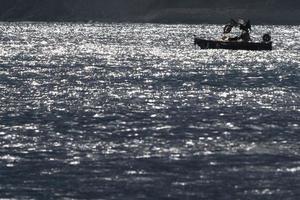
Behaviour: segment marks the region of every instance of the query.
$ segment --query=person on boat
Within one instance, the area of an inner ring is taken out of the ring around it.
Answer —
[[[251,24],[249,19],[246,23],[245,23],[243,19],[239,25],[240,30],[242,30],[242,32],[240,36],[240,39],[244,42],[248,42],[252,39],[250,38]]]
[[[225,26],[223,32],[225,34],[229,34],[231,31],[233,27],[239,27],[239,28],[242,32],[240,36],[237,36],[229,37],[225,35],[221,38],[224,40],[233,41],[239,41],[248,42],[252,39],[250,38],[251,24],[249,19],[246,24],[244,20],[239,20],[238,22],[232,19],[231,19],[230,23]]]

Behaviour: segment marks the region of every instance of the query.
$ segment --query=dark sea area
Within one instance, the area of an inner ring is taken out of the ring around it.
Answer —
[[[250,51],[202,50],[193,45],[193,34],[206,38],[220,38],[223,30],[221,25],[106,24],[102,23],[89,24],[71,23],[0,23],[0,199],[88,199],[111,200],[157,199],[188,200],[197,199],[216,200],[298,200],[300,193],[300,26],[254,26],[252,35],[253,41],[261,41],[262,34],[270,32],[274,43],[274,51]]]

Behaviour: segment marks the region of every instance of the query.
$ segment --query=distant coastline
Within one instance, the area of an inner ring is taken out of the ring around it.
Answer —
[[[300,25],[300,2],[298,3],[293,0],[270,0],[266,1],[256,0],[215,0],[211,2],[204,0],[185,0],[184,2],[179,0],[112,0],[108,1],[104,0],[28,0],[0,0],[1,5],[0,10],[0,22],[13,21],[18,22],[25,21],[48,22],[125,22],[148,23],[160,23],[175,24],[179,23],[196,24],[200,23],[217,24],[226,22],[229,18],[244,18],[251,19],[253,24],[275,24]]]

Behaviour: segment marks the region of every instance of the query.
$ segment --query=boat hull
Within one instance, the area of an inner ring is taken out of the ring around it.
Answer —
[[[195,38],[194,40],[194,44],[200,46],[202,50],[203,49],[221,49],[240,50],[250,50],[255,51],[272,50],[272,42],[262,43],[245,42],[233,41],[219,41],[207,40],[199,38]]]

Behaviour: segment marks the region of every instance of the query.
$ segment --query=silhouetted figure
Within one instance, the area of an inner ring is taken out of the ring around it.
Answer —
[[[244,42],[248,42],[252,39],[250,38],[251,24],[249,19],[245,24],[245,21],[241,19],[237,21],[236,22],[233,18],[232,20],[231,18],[230,23],[228,23],[224,28],[223,33],[226,34],[230,33],[231,32],[233,27],[239,27],[240,30],[242,30],[242,32],[240,36],[230,37],[227,39],[230,41],[235,41],[242,40]]]
[[[251,31],[251,24],[249,19],[246,23],[245,21],[241,19],[242,20],[239,20],[237,27],[238,25],[240,29],[244,31],[249,31],[247,32]]]

